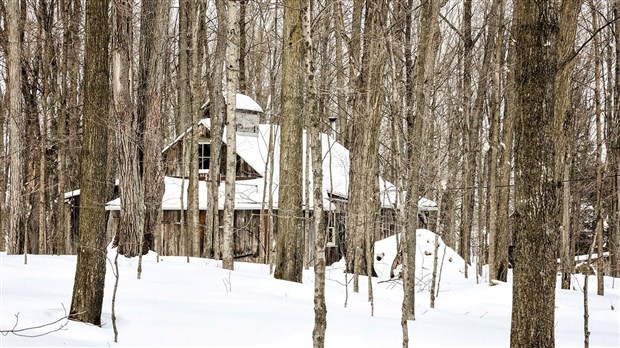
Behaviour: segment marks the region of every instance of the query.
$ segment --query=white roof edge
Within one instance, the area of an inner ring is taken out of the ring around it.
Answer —
[[[237,93],[236,96],[236,110],[243,110],[257,112],[263,112],[262,107],[253,99],[245,94]],[[206,101],[201,107],[203,109],[207,107],[210,101]],[[226,94],[224,94],[224,98],[226,99]]]

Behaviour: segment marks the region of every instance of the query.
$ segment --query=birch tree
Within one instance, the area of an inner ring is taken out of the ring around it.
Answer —
[[[233,270],[234,238],[234,208],[236,169],[236,98],[239,68],[238,63],[238,23],[237,19],[239,7],[238,1],[234,0],[229,0],[227,17],[228,21],[228,29],[226,55],[226,93],[227,97],[226,102],[226,137],[227,141],[226,152],[226,167],[224,217],[223,264],[223,268]]]

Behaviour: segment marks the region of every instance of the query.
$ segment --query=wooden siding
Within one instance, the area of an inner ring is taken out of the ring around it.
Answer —
[[[189,164],[189,160],[184,160],[183,156],[185,146],[188,146],[187,142],[187,138],[183,138],[175,143],[163,152],[164,171],[164,175],[179,178],[189,176],[188,168]],[[246,179],[252,179],[260,177],[259,173],[247,163],[244,159],[237,155],[236,171],[237,179],[241,180]],[[220,172],[223,180],[225,179],[226,167],[226,156],[227,150],[225,144],[222,144],[220,160]],[[200,127],[200,137],[209,138],[209,134],[205,127]],[[206,173],[199,173],[199,180],[205,180]]]

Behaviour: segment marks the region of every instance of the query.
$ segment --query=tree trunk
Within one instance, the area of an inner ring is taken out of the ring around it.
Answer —
[[[19,254],[23,249],[23,217],[24,195],[23,170],[24,166],[23,159],[25,121],[22,109],[21,78],[21,63],[20,4],[20,0],[9,0],[6,6],[8,50],[7,66],[8,72],[8,85],[7,92],[9,96],[8,124],[10,164],[10,184],[8,214],[9,223],[8,228],[7,254]]]
[[[555,113],[554,97],[560,95],[563,89],[554,79],[558,70],[558,53],[563,51],[565,45],[573,46],[575,37],[570,35],[577,21],[569,21],[572,8],[579,8],[579,0],[563,1],[559,19],[552,1],[539,2],[528,0],[522,0],[515,3],[513,25],[514,37],[518,37],[515,48],[516,58],[515,64],[516,118],[515,133],[516,137],[515,158],[515,224],[514,235],[515,247],[514,254],[515,262],[513,288],[513,300],[511,334],[511,347],[555,347],[554,334],[557,233],[557,226],[561,226],[561,215],[560,206],[562,187],[565,136],[563,128],[566,115]]]
[[[364,20],[364,46],[361,61],[361,70],[355,81],[356,94],[354,111],[357,115],[352,126],[355,137],[351,140],[349,201],[347,208],[347,220],[346,227],[348,239],[352,239],[352,248],[347,248],[347,268],[354,273],[353,284],[353,292],[359,292],[359,275],[376,276],[372,264],[372,257],[376,232],[377,220],[380,212],[379,187],[379,138],[381,115],[381,103],[383,96],[382,85],[383,67],[386,61],[386,43],[382,34],[386,27],[387,4],[383,1],[377,1],[372,3],[368,3]]]
[[[562,280],[561,287],[564,289],[570,289],[570,279],[573,272],[574,257],[571,245],[570,206],[572,197],[570,184],[564,184],[562,190],[561,208],[562,216],[560,228],[561,232],[560,253],[560,259],[562,274]],[[562,67],[561,65],[555,77],[554,86],[555,93],[554,104],[554,114],[564,119],[564,124],[568,124],[573,123],[574,115],[572,104],[572,98],[571,85],[574,62],[566,62]],[[561,63],[572,53],[576,34],[576,26],[567,26],[569,30],[559,31],[558,41],[565,43],[558,46],[558,59]],[[566,141],[564,148],[560,148],[564,157],[562,165],[556,169],[562,171],[562,180],[567,183],[570,179],[571,155],[573,149],[572,142]],[[567,21],[576,23],[578,15],[580,11],[580,1],[564,1],[572,6],[565,8]],[[571,127],[564,127],[564,132],[563,136],[567,139],[572,138]]]
[[[4,138],[0,142],[0,170],[2,171],[2,175],[0,175],[0,251],[6,251],[6,247],[5,242],[7,236],[5,230],[6,224],[6,220],[8,216],[6,210],[6,181],[5,158],[5,149]],[[0,93],[0,134],[4,134],[5,126],[4,128],[5,116],[5,105],[4,101],[5,95],[4,93]]]
[[[176,135],[182,134],[190,124],[191,118],[191,101],[189,81],[190,79],[190,49],[189,45],[190,35],[189,31],[190,19],[191,14],[189,9],[191,0],[179,0],[178,14],[179,18],[179,51],[178,55],[179,67],[177,86],[178,90],[178,114],[175,123]]]
[[[277,232],[278,232],[276,251],[275,278],[291,281],[301,282],[303,266],[303,237],[301,221],[302,213],[301,209],[302,203],[303,182],[302,173],[303,169],[302,162],[302,92],[301,65],[303,57],[301,16],[302,0],[284,0],[284,6],[281,84],[281,118],[280,163],[280,183],[278,208],[279,212]]]
[[[132,103],[131,52],[133,31],[131,22],[132,10],[131,4],[126,0],[115,0],[113,4],[114,13],[113,46],[113,86],[115,123],[118,128],[116,133],[117,138],[119,169],[119,183],[122,203],[119,226],[115,242],[119,249],[119,253],[127,257],[133,257],[139,255],[142,251],[140,243],[143,232],[144,202],[142,181],[139,171],[138,153],[139,141],[138,119]]]
[[[504,112],[502,142],[503,144],[500,159],[500,173],[499,182],[502,187],[499,194],[498,216],[497,229],[497,244],[496,248],[498,251],[496,257],[499,265],[498,274],[498,280],[506,282],[509,267],[508,252],[510,241],[510,208],[512,163],[513,159],[513,151],[515,103],[515,93],[514,88],[515,84],[514,73],[514,44],[511,40],[508,45],[507,64],[508,71],[506,75]]]
[[[487,204],[489,252],[488,251],[489,277],[489,284],[491,284],[491,279],[500,279],[501,262],[501,258],[503,254],[503,246],[500,246],[497,228],[497,202],[498,194],[497,190],[498,168],[499,132],[501,100],[501,75],[503,63],[503,1],[499,0],[496,13],[491,14],[497,18],[497,36],[495,40],[495,60],[493,80],[493,95],[491,101],[490,128],[490,140],[488,174],[488,197]]]
[[[224,217],[223,264],[223,268],[233,270],[234,242],[234,208],[236,173],[236,103],[236,94],[238,82],[238,75],[239,71],[238,60],[239,53],[238,50],[238,2],[234,0],[228,0],[228,44],[226,50],[226,69],[227,91],[226,107],[227,115],[226,119],[227,145],[226,170]]]
[[[620,64],[618,64],[618,57],[620,57],[620,45],[616,44],[615,47],[616,54],[615,75],[615,91],[614,100],[615,110],[613,110],[614,119],[610,126],[614,130],[610,143],[612,144],[611,148],[612,162],[615,164],[613,169],[615,174],[614,179],[614,196],[616,203],[615,218],[615,228],[612,232],[611,238],[611,261],[612,277],[618,277],[620,274]],[[620,1],[616,0],[613,6],[614,18],[620,18]],[[614,24],[614,30],[616,42],[620,42],[620,24],[617,20]]]
[[[594,91],[595,117],[596,147],[596,203],[595,208],[596,230],[597,260],[596,264],[597,282],[597,294],[603,296],[604,292],[603,233],[603,213],[602,208],[603,172],[602,149],[603,144],[601,119],[602,115],[601,110],[601,60],[599,36],[597,33],[594,37],[593,50],[593,58],[595,62],[595,87]],[[591,3],[592,20],[593,30],[598,30],[598,22],[597,9],[595,9],[593,3]]]
[[[322,153],[321,118],[317,106],[317,93],[314,62],[315,52],[313,45],[311,28],[312,16],[310,5],[310,1],[305,0],[303,4],[302,15],[303,39],[305,51],[304,63],[305,63],[307,93],[305,113],[309,116],[310,126],[306,139],[310,147],[312,166],[313,227],[314,231],[314,272],[315,276],[314,293],[314,310],[315,316],[313,334],[313,348],[321,348],[325,346],[326,318],[327,312],[325,300],[325,230],[323,214],[323,180]],[[310,210],[310,203],[309,198],[306,202],[306,210]],[[307,170],[305,176],[310,177]],[[310,226],[310,220],[305,221]]]
[[[620,45],[616,44],[615,49],[616,64],[615,65],[615,91],[614,100],[615,110],[613,110],[614,119],[609,126],[613,131],[610,138],[611,155],[614,174],[614,186],[615,210],[612,219],[615,223],[615,228],[612,230],[610,240],[611,238],[610,249],[612,274],[609,275],[615,277],[620,276],[620,64],[617,63],[620,56]],[[620,42],[620,25],[617,20],[614,27],[615,43]],[[620,18],[620,1],[615,1],[613,7],[614,18]]]
[[[226,114],[225,100],[223,94],[223,84],[224,68],[226,57],[228,22],[226,11],[225,0],[216,0],[216,8],[218,21],[216,45],[211,70],[211,78],[207,80],[207,85],[210,95],[210,106],[211,130],[210,128],[211,142],[210,146],[211,154],[209,172],[207,222],[207,241],[211,238],[211,242],[206,245],[207,255],[212,254],[215,259],[221,259],[221,250],[219,212],[218,199],[221,176],[220,169],[223,126]]]
[[[107,124],[110,95],[108,57],[109,30],[108,21],[108,0],[87,2],[86,13],[86,43],[84,71],[84,114],[82,164],[80,172],[81,203],[80,210],[78,255],[71,307],[69,319],[100,325],[106,268],[106,239],[105,224],[101,223],[105,218],[104,204],[105,204],[106,183],[101,179],[102,173],[106,173],[107,153]]]
[[[472,96],[471,87],[472,59],[473,42],[471,34],[471,0],[464,0],[463,27],[464,40],[463,63],[463,140],[464,144],[463,155],[463,191],[461,205],[461,220],[459,246],[458,251],[461,256],[464,260],[464,274],[467,279],[468,275],[468,267],[470,260],[470,250],[471,222],[473,213],[472,208],[473,188],[471,187],[473,178],[473,156],[471,146],[472,141],[470,140],[473,136],[471,128],[472,121],[471,110],[471,100]]]
[[[144,127],[139,134],[143,148],[142,176],[144,197],[144,239],[142,247],[143,252],[155,250],[155,239],[157,226],[164,190],[161,145],[163,141],[162,125],[163,81],[163,67],[164,63],[161,57],[165,56],[164,47],[169,6],[169,2],[154,0],[144,0],[142,4],[140,23],[140,57],[137,96],[138,127],[143,121]],[[163,250],[157,250],[160,254]]]
[[[239,33],[238,31],[239,39],[239,92],[243,94],[247,94],[246,63],[247,47],[246,26],[246,16],[247,0],[239,0],[239,14],[238,23]]]

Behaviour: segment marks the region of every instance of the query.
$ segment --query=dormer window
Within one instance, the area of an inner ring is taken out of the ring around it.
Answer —
[[[198,149],[198,166],[199,172],[207,172],[209,168],[210,164],[210,146],[209,139],[204,138],[199,140]]]
[[[251,111],[241,110],[237,110],[236,119],[237,126],[236,131],[239,133],[254,135],[258,135],[259,116],[257,112]]]

